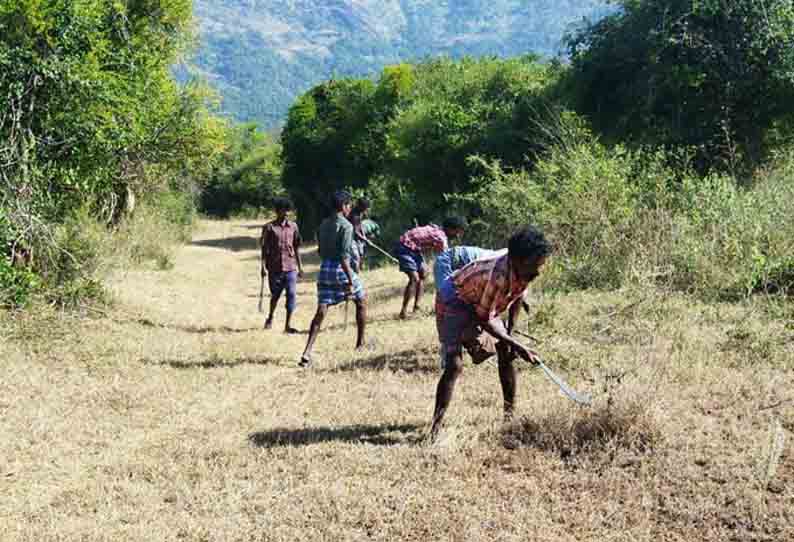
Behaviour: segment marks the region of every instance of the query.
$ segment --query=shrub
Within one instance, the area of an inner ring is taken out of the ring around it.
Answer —
[[[477,163],[482,171],[476,182],[479,189],[472,195],[459,198],[479,206],[481,213],[472,232],[485,246],[503,246],[511,231],[528,222],[540,226],[554,241],[555,251],[550,274],[555,277],[557,286],[568,288],[615,287],[620,285],[631,254],[631,228],[636,217],[638,200],[636,186],[631,182],[632,156],[620,147],[611,151],[596,141],[576,118],[570,115],[562,118],[558,141],[537,163],[533,170],[503,170],[498,162],[472,157],[470,161]]]

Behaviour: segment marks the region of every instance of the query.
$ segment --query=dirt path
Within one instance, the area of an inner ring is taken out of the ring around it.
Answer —
[[[573,383],[597,394],[598,404],[588,412],[574,407],[538,374],[524,369],[520,375],[521,422],[505,429],[500,420],[501,399],[494,366],[467,366],[450,413],[450,423],[437,445],[423,443],[438,377],[434,322],[430,314],[404,323],[395,320],[404,278],[391,267],[364,274],[370,295],[371,347],[353,354],[354,326],[342,330],[343,310],[332,311],[317,345],[317,368],[306,372],[295,367],[306,337],[279,334],[284,309],[279,309],[275,330],[266,332],[256,310],[258,289],[257,224],[249,222],[203,222],[192,243],[179,250],[170,271],[132,271],[114,276],[109,284],[117,301],[110,314],[92,319],[22,320],[0,346],[4,369],[0,393],[0,541],[91,540],[125,541],[428,540],[504,541],[661,540],[790,540],[794,538],[794,456],[791,452],[794,406],[787,394],[793,387],[789,328],[752,307],[708,307],[666,295],[649,301],[628,292],[535,296],[533,330],[548,357]],[[305,331],[315,307],[313,274],[317,267],[316,255],[306,250],[308,277],[300,283],[296,326]]]

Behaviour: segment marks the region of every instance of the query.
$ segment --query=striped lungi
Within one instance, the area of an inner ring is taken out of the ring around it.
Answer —
[[[348,293],[347,286],[349,281],[342,268],[341,262],[337,260],[322,260],[320,271],[317,280],[317,293],[319,305],[336,305],[348,299]],[[358,275],[351,269],[352,281],[352,292],[351,299],[363,299],[365,295],[364,287]]]

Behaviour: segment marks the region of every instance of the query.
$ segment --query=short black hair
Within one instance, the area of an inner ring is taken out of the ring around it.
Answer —
[[[527,225],[514,233],[509,240],[508,245],[508,252],[509,256],[513,257],[537,259],[541,257],[548,256],[551,252],[551,245],[540,230],[531,225]]]
[[[369,209],[371,205],[369,200],[363,197],[358,199],[356,203],[355,208],[357,211],[364,211]]]
[[[280,211],[288,211],[293,209],[293,205],[290,199],[285,197],[276,197],[273,201],[273,206],[275,210]]]
[[[348,192],[343,190],[339,190],[334,193],[331,201],[333,209],[336,211],[341,211],[345,204],[349,204],[352,200],[352,195]]]
[[[442,223],[442,227],[444,230],[461,229],[465,229],[467,224],[464,218],[457,216],[451,216],[444,219]]]

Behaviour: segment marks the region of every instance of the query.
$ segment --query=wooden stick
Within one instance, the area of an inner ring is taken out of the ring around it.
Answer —
[[[259,295],[258,308],[259,313],[263,313],[263,299],[264,291],[265,275],[260,273],[261,277],[261,282]]]
[[[390,254],[378,246],[368,239],[367,242],[369,245],[377,250],[387,257],[390,260],[395,263],[399,263],[399,261],[394,257]]]

